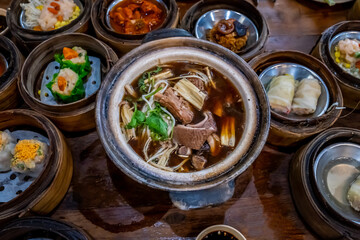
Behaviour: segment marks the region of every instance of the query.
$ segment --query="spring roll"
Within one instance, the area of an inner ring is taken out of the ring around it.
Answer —
[[[306,115],[314,113],[316,109],[317,105],[318,99],[321,93],[321,87],[317,79],[311,78],[307,78],[302,80],[301,80],[296,90],[294,98],[292,105],[292,110],[295,114],[300,115]]]
[[[289,114],[291,110],[291,106],[294,95],[295,89],[295,81],[293,76],[287,74],[285,75],[281,75],[273,78],[271,82],[270,81],[269,89],[267,93],[270,105],[271,108],[275,111],[279,113]]]

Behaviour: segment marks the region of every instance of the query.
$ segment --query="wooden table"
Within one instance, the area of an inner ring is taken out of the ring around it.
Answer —
[[[249,239],[315,239],[314,235],[307,229],[297,213],[291,198],[288,180],[288,171],[289,163],[296,149],[279,149],[266,145],[259,157],[252,166],[236,180],[236,189],[233,198],[220,206],[196,210],[186,211],[179,210],[172,205],[167,193],[148,188],[133,181],[119,171],[106,155],[96,131],[80,134],[67,134],[68,142],[71,147],[74,160],[74,173],[71,186],[65,198],[50,216],[53,218],[69,222],[83,229],[96,239],[194,239],[198,233],[208,226],[216,224],[228,224],[238,229]],[[351,4],[336,6],[332,8],[306,0],[277,0],[275,4],[270,0],[260,0],[258,8],[265,17],[270,27],[270,36],[266,45],[266,50],[289,49],[297,50],[309,53],[319,37],[322,31],[334,24],[345,19]],[[360,128],[360,112],[358,111],[349,116],[341,119],[334,125]],[[192,2],[178,2],[182,15]],[[0,6],[5,7],[9,0],[1,1]],[[345,110],[343,115],[350,112]]]

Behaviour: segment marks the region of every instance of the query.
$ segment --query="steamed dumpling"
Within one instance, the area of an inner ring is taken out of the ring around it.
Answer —
[[[360,42],[360,41],[359,41],[355,39],[347,39],[349,38],[342,40],[339,41],[338,46],[341,56],[346,62],[351,64],[355,64],[356,60],[355,54],[356,52],[360,52],[360,45],[359,47]]]
[[[267,93],[268,98],[269,100],[270,106],[273,110],[277,112],[286,114],[290,113],[291,109],[291,106],[294,95],[295,89],[295,81],[293,76],[291,75],[285,74],[287,75],[281,75],[273,78],[271,82],[270,81],[269,89]]]
[[[15,146],[13,159],[11,161],[11,169],[15,172],[27,173],[28,174],[35,177],[38,176],[42,169],[44,164],[44,160],[47,154],[47,149],[48,149],[46,144],[40,141],[30,139],[32,140],[20,140]]]
[[[348,192],[347,198],[352,208],[353,208],[357,211],[360,211],[360,175],[359,175],[356,180],[352,183]]]
[[[292,110],[295,114],[300,115],[305,115],[310,114],[315,112],[317,105],[318,99],[321,93],[321,87],[317,79],[312,78],[309,78],[301,80],[296,90],[292,105]]]
[[[63,53],[64,57],[63,61],[70,60],[72,63],[77,64],[83,64],[87,61],[86,60],[87,51],[80,47],[76,47],[76,46],[72,48],[72,49],[64,47],[63,49]]]
[[[0,172],[2,172],[10,170],[10,166],[11,160],[13,156],[15,144],[16,144],[16,140],[12,137],[10,132],[7,130],[3,131],[0,131]]]
[[[78,74],[69,68],[64,68],[66,69],[61,69],[58,75],[55,80],[55,83],[52,85],[51,90],[60,94],[70,96],[75,87],[78,80]]]

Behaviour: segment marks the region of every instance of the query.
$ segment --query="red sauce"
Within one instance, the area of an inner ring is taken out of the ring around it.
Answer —
[[[0,76],[2,76],[7,69],[7,64],[5,59],[0,53]]]
[[[157,28],[164,22],[166,15],[166,11],[163,5],[155,0],[124,0],[119,3],[112,8],[109,14],[110,16],[110,23],[112,27],[116,32],[124,34],[136,35],[141,34],[145,34]]]

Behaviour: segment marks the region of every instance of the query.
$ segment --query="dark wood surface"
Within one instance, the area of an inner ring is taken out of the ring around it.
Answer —
[[[228,224],[240,230],[247,239],[317,239],[304,224],[297,213],[291,198],[288,180],[288,166],[296,148],[280,149],[266,145],[259,157],[252,166],[236,180],[236,190],[232,199],[220,206],[188,211],[179,210],[172,205],[167,193],[148,188],[133,181],[121,173],[108,158],[95,131],[82,134],[66,134],[74,159],[74,173],[71,186],[65,198],[50,216],[55,219],[67,221],[83,229],[96,239],[194,239],[198,233],[208,226],[216,224]],[[296,1],[292,0],[277,0],[275,4],[270,0],[260,0],[258,8],[267,20],[270,30],[270,36],[266,45],[266,50],[289,49],[297,50],[309,53],[323,30],[334,24],[345,19],[351,4],[330,8],[325,5],[315,3],[309,0]],[[360,111],[340,119],[335,125],[356,128],[360,129]],[[188,1],[179,2],[182,14],[193,3]],[[0,6],[5,7],[10,0],[2,0]],[[349,110],[344,110],[343,115],[348,114]]]

